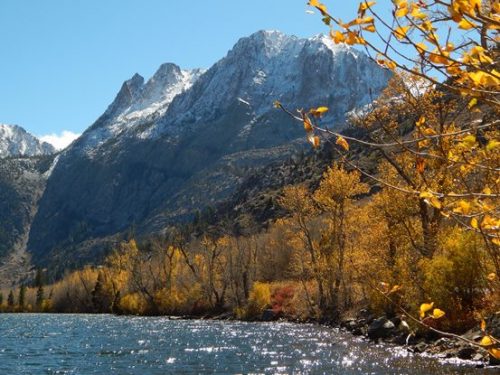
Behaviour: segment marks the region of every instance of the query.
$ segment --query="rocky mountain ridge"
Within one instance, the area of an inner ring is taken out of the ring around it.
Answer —
[[[338,128],[343,126],[347,113],[371,102],[386,85],[390,75],[362,53],[348,46],[336,46],[323,36],[302,39],[273,31],[260,31],[239,41],[227,55],[208,70],[184,70],[173,64],[164,64],[147,83],[139,74],[125,82],[113,102],[102,116],[54,162],[30,227],[27,249],[35,265],[54,267],[59,271],[86,263],[98,262],[114,243],[132,232],[138,236],[159,233],[169,224],[190,220],[197,211],[215,205],[231,196],[250,175],[310,148],[305,142],[303,128],[272,106],[273,100],[279,100],[290,108],[306,108],[321,105],[329,106],[330,111],[323,121]]]

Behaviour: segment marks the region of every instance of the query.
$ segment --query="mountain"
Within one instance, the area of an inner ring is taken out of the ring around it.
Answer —
[[[191,219],[196,212],[215,205],[231,196],[249,175],[262,171],[268,166],[310,148],[305,142],[302,126],[271,105],[277,99],[291,109],[327,105],[330,109],[323,122],[339,129],[344,125],[347,113],[371,102],[386,85],[390,75],[361,52],[344,45],[335,46],[324,36],[302,39],[272,31],[261,31],[239,41],[227,55],[208,70],[184,70],[173,64],[163,64],[147,83],[138,73],[123,84],[115,99],[105,112],[84,134],[59,156],[52,169],[31,225],[27,248],[37,266],[50,266],[58,271],[99,260],[116,241],[131,233],[138,237],[161,232],[167,225]]]
[[[49,155],[55,153],[55,150],[53,146],[45,142],[40,141],[39,139],[29,133],[21,127],[16,125],[12,125],[0,124],[0,158],[26,156],[32,156]]]

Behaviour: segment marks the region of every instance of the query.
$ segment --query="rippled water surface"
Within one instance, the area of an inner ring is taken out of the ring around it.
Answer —
[[[5,314],[0,316],[0,375],[45,374],[196,374],[204,373],[229,374],[253,373],[280,374],[493,374],[495,370],[477,370],[471,365],[451,363],[443,364],[437,360],[411,355],[404,350],[373,345],[333,329],[314,325],[302,325],[283,323],[255,323],[208,321],[169,320],[165,318],[76,315],[15,315]]]

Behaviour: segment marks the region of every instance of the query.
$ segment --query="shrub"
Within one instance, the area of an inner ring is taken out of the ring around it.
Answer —
[[[263,311],[271,306],[271,291],[269,283],[255,282],[250,292],[245,312],[246,318],[256,318],[260,317]]]

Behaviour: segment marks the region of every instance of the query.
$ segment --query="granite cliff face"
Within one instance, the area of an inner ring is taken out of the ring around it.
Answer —
[[[273,31],[261,31],[239,41],[227,55],[208,70],[183,70],[173,64],[164,64],[147,83],[139,74],[125,82],[114,101],[100,118],[76,141],[60,155],[52,170],[32,224],[27,247],[35,264],[42,265],[55,264],[60,269],[98,260],[114,242],[130,231],[137,235],[159,232],[169,223],[190,219],[195,211],[216,204],[235,192],[246,177],[270,164],[287,158],[306,147],[302,128],[271,105],[277,99],[291,108],[305,108],[321,105],[331,107],[324,121],[332,126],[342,127],[347,112],[363,106],[372,101],[386,85],[390,75],[362,53],[347,46],[335,46],[323,36],[301,39]]]

